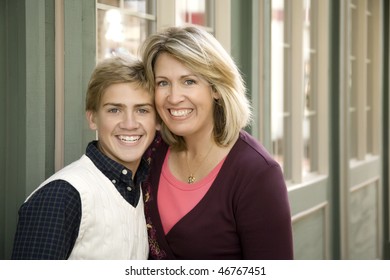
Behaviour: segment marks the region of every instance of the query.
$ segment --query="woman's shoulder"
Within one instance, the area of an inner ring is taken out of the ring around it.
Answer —
[[[266,165],[273,166],[278,166],[278,164],[268,150],[254,137],[246,131],[242,130],[239,135],[239,137],[232,151],[234,157],[237,157],[249,162],[256,162],[260,163],[261,162]]]
[[[257,190],[259,191],[263,191],[271,188],[275,190],[279,189],[276,185],[284,188],[284,181],[282,169],[278,163],[258,140],[249,134],[248,132],[242,131],[239,136],[236,142],[225,161],[222,171],[224,176],[220,176],[224,182],[228,182],[232,189],[232,191],[236,191],[240,192],[244,190],[249,191]]]

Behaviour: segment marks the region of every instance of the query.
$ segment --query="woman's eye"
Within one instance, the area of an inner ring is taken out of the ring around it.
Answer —
[[[187,85],[191,85],[196,84],[196,81],[194,80],[185,80],[184,84]]]
[[[162,87],[167,85],[168,83],[165,81],[159,81],[155,84],[157,84],[157,86]]]

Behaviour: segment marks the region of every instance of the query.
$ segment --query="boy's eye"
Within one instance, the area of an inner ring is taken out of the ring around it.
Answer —
[[[112,108],[107,111],[110,113],[118,113],[120,110],[117,108]]]
[[[144,114],[148,113],[149,111],[148,110],[143,108],[139,108],[138,111],[139,113]]]

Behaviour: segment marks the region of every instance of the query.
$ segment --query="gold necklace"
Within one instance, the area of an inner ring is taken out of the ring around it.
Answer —
[[[188,169],[190,173],[190,174],[187,179],[187,183],[190,184],[194,183],[196,179],[194,175],[199,169],[210,153],[212,149],[213,145],[211,145],[208,151],[205,156],[201,161],[198,167],[194,172],[191,172],[191,170],[188,161],[188,149],[186,152],[186,161]]]

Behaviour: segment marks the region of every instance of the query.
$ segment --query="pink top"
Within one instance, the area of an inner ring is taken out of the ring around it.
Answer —
[[[195,207],[208,191],[223,165],[224,159],[204,178],[191,184],[178,180],[171,172],[169,168],[168,161],[170,154],[170,149],[168,149],[162,168],[158,192],[158,200],[157,198],[159,212],[162,224],[165,233],[166,235],[175,224]]]

